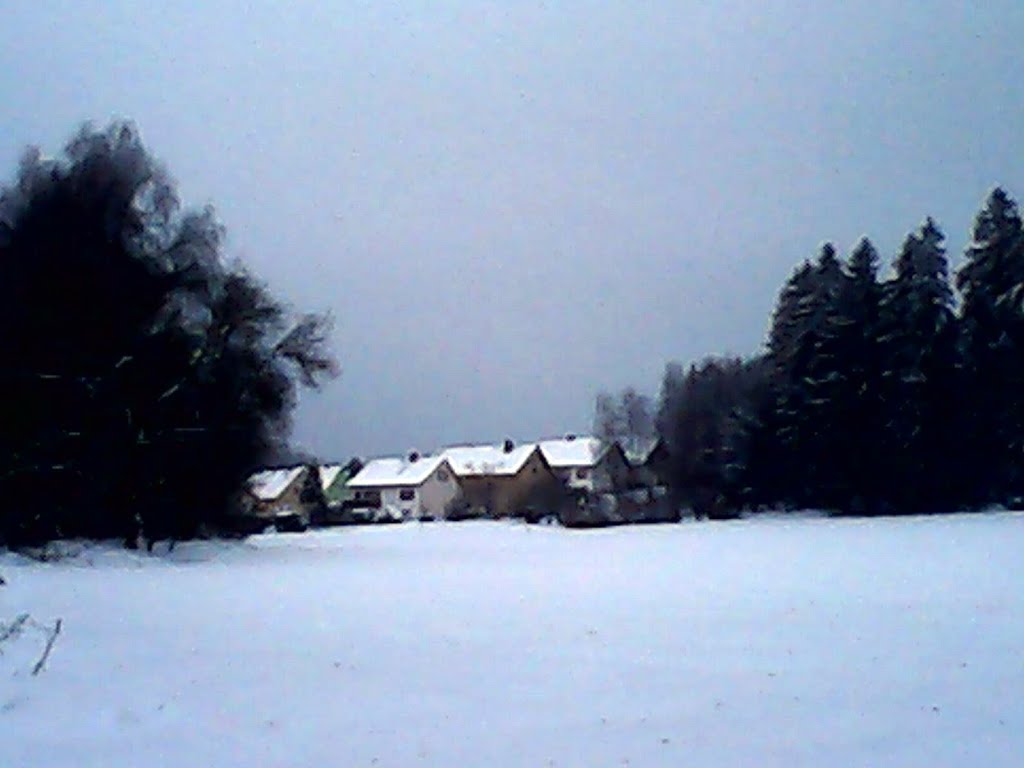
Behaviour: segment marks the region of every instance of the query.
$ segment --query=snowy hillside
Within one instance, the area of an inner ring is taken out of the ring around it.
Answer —
[[[1012,766],[1024,755],[1024,514],[1003,514],[872,521],[760,520],[577,532],[501,523],[409,525],[258,538],[246,543],[186,545],[160,558],[94,547],[63,563],[36,564],[8,555],[0,557],[0,619],[28,611],[42,622],[62,617],[65,625],[44,672],[33,678],[27,669],[43,639],[26,634],[0,656],[0,762],[5,766],[731,766]]]

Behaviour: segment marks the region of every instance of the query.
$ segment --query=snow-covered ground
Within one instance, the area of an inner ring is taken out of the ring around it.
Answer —
[[[42,674],[28,674],[44,638],[26,633],[0,655],[0,763],[4,766],[440,766],[1020,766],[1024,754],[1024,514],[1005,514],[886,520],[773,519],[586,531],[492,523],[410,525],[263,537],[243,543],[186,545],[158,558],[94,546],[64,562],[40,564],[0,555],[0,619],[28,610],[41,622],[63,617],[64,629]]]

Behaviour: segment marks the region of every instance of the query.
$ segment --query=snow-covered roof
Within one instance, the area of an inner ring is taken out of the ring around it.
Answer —
[[[570,437],[541,441],[538,445],[549,465],[554,468],[581,467],[592,467],[598,463],[607,449],[604,443],[597,437]]]
[[[248,481],[249,490],[256,498],[265,501],[272,501],[278,498],[299,476],[304,470],[303,465],[298,467],[267,470],[259,472],[251,476]]]
[[[365,488],[403,486],[417,486],[423,483],[442,463],[446,463],[443,455],[419,457],[416,461],[411,461],[407,458],[382,458],[370,460],[359,473],[348,482],[348,487],[361,487]]]
[[[332,464],[330,465],[323,465],[318,468],[321,486],[324,491],[327,491],[335,481],[342,469],[342,465]]]
[[[639,466],[647,463],[651,456],[662,441],[659,437],[620,440],[620,444],[629,463],[635,466]]]
[[[487,445],[457,446],[445,449],[442,455],[447,459],[455,474],[461,477],[490,475],[509,476],[517,474],[537,448],[536,444],[526,444],[514,447],[506,452],[503,445]]]

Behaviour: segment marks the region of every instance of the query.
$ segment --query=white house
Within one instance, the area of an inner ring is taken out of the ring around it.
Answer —
[[[414,453],[406,458],[385,458],[370,460],[348,483],[348,488],[355,492],[357,498],[378,497],[382,518],[396,520],[443,519],[451,506],[462,494],[459,482],[452,468],[444,456],[421,456]]]
[[[540,441],[538,445],[551,470],[571,489],[592,493],[603,493],[627,487],[631,468],[618,442],[605,443],[596,437],[568,435],[564,438]]]

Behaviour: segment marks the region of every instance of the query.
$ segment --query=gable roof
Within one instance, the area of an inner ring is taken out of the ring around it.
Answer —
[[[609,448],[601,440],[595,437],[584,436],[540,441],[538,445],[545,459],[552,468],[585,467],[594,467],[602,458]]]
[[[341,465],[333,464],[319,466],[318,470],[321,486],[324,491],[328,490],[334,483],[343,469]]]
[[[658,449],[664,447],[664,440],[660,437],[656,436],[651,438],[630,439],[619,441],[624,453],[629,463],[633,466],[640,466],[647,463]]]
[[[252,475],[247,482],[249,491],[258,499],[262,501],[272,501],[278,498],[305,470],[305,466],[296,466],[298,467],[265,470]]]
[[[381,487],[414,486],[420,485],[429,478],[431,474],[443,464],[450,466],[443,455],[419,457],[416,461],[400,458],[382,458],[370,460],[348,483],[349,487],[360,487],[364,488]]]
[[[538,448],[536,444],[526,444],[514,447],[506,452],[503,445],[480,445],[458,446],[445,449],[442,455],[449,463],[455,474],[461,477],[472,476],[512,476],[518,473]]]

